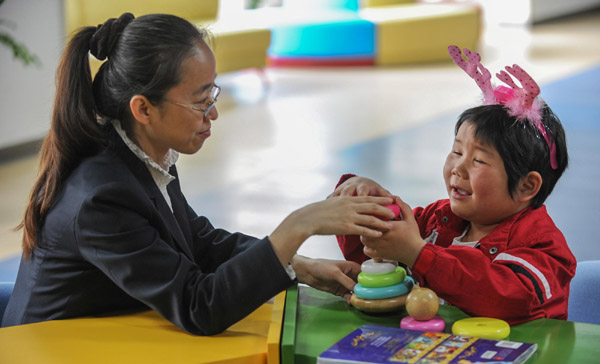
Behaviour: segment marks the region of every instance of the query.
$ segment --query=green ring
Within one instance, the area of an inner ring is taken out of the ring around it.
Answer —
[[[362,286],[375,288],[392,286],[403,282],[406,277],[406,272],[404,268],[400,267],[396,267],[395,271],[389,273],[377,275],[369,274],[363,272],[359,273],[358,277],[358,281]]]

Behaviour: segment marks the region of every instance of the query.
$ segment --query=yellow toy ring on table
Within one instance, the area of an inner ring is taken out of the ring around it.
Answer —
[[[471,336],[480,338],[500,340],[504,339],[510,335],[510,327],[507,322],[499,319],[482,317],[474,317],[459,320],[454,323],[452,327],[452,333],[455,335]]]
[[[406,272],[404,268],[400,267],[396,267],[394,271],[389,273],[373,275],[374,274],[367,274],[363,272],[359,273],[358,278],[358,283],[365,287],[371,287],[375,288],[380,287],[385,287],[395,285],[403,282],[406,277]]]

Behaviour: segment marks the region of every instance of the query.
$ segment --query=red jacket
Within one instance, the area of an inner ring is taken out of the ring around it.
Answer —
[[[422,286],[431,288],[442,298],[472,316],[493,317],[505,320],[511,325],[539,318],[567,319],[567,313],[570,282],[575,273],[576,260],[569,248],[563,235],[547,213],[545,206],[535,209],[528,208],[504,220],[475,247],[451,246],[454,238],[463,234],[468,222],[452,213],[449,200],[440,200],[424,208],[413,209],[422,236],[427,242],[412,268],[412,275]],[[338,242],[345,258],[359,263],[367,259],[357,236],[338,236]]]

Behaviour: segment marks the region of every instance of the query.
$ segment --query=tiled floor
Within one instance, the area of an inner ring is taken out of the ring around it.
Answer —
[[[440,170],[452,139],[452,128],[459,112],[478,103],[479,90],[461,70],[449,63],[389,68],[350,68],[266,69],[267,85],[255,71],[224,75],[219,80],[225,91],[218,104],[220,117],[213,125],[213,135],[200,152],[192,156],[182,156],[178,165],[183,189],[196,211],[209,217],[216,226],[260,236],[268,235],[288,213],[304,205],[324,198],[332,189],[341,173],[352,172],[372,177],[415,207],[445,196]],[[488,26],[483,36],[481,50],[484,64],[493,72],[513,62],[522,65],[542,85],[542,95],[561,118],[566,128],[572,164],[547,202],[551,214],[566,236],[578,260],[600,259],[600,246],[595,242],[593,229],[600,221],[598,214],[600,203],[600,148],[598,142],[600,134],[600,11],[528,27]],[[20,247],[20,233],[11,230],[20,220],[36,172],[37,158],[30,157],[0,164],[0,281],[14,279]],[[316,257],[339,258],[340,254],[333,237],[313,237],[301,247],[300,253]]]

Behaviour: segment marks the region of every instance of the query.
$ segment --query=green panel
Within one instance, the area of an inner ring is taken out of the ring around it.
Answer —
[[[348,305],[344,299],[306,286],[300,286],[292,293],[298,304],[291,307],[296,318],[295,326],[286,322],[292,317],[288,310],[287,300],[282,343],[282,363],[311,364],[316,363],[316,357],[336,342],[363,324],[370,324],[398,327],[401,318],[407,315],[405,309],[389,314],[367,314]],[[526,363],[585,363],[600,357],[600,325],[596,325],[549,319],[540,319],[511,327],[511,333],[507,340],[538,343],[538,350]],[[446,332],[451,332],[451,323],[468,316],[454,306],[440,306],[438,315],[446,321]],[[285,340],[290,340],[286,330],[292,331],[296,342],[292,345]],[[283,356],[284,346],[294,352],[294,356]]]
[[[298,291],[298,287],[295,285],[287,290],[286,295],[281,342],[281,363],[294,363],[294,356],[296,336],[296,319],[297,313]]]

